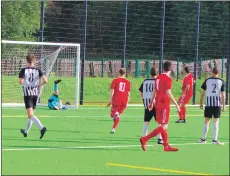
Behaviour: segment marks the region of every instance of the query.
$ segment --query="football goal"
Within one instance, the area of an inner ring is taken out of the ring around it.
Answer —
[[[55,80],[60,79],[63,81],[59,85],[59,97],[64,105],[68,100],[72,106],[78,108],[79,96],[80,57],[80,44],[70,43],[61,43],[39,42],[13,41],[2,40],[1,63],[2,85],[2,106],[11,105],[23,105],[24,101],[22,87],[18,82],[18,76],[21,69],[26,66],[26,56],[29,54],[34,54],[36,58],[36,67],[41,69],[48,79],[48,83],[44,85],[40,92],[39,100],[38,105],[47,105],[48,99],[54,92],[53,88]]]

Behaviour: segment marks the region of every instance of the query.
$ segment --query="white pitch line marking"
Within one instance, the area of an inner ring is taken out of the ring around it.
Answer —
[[[59,147],[47,148],[49,147],[45,148],[18,148],[6,149],[2,149],[2,151],[21,151],[38,150],[62,150],[67,149],[65,150],[70,149],[90,149],[107,148],[120,148],[137,147],[142,147],[139,145],[119,145],[117,146],[87,146],[71,147]],[[185,145],[208,145],[210,144],[215,145],[217,144],[208,143],[204,144],[200,143],[184,143],[180,144],[169,144],[172,145],[178,146]],[[159,146],[158,144],[156,145],[146,145],[149,147],[155,146]],[[228,142],[222,142],[228,144],[229,144],[229,140]]]
[[[69,110],[78,110],[76,111],[83,110],[95,109],[99,110],[103,109],[106,110],[106,109],[110,110],[111,109],[106,107],[100,106],[102,107],[97,107],[91,106],[93,107],[80,107],[79,109],[73,108],[69,108]],[[189,108],[188,111],[203,111],[199,109],[200,108],[195,105],[195,106],[190,105],[192,106],[186,106]],[[143,105],[139,106],[128,106],[127,110],[128,108],[128,110],[133,109],[138,109],[136,110],[142,109],[143,111]],[[24,105],[23,107],[4,107],[3,105],[2,109],[4,110],[5,109],[24,109]],[[176,107],[175,106],[171,106],[171,109],[176,109]],[[48,108],[47,106],[47,110],[52,111],[48,109]],[[228,107],[228,105],[225,106]],[[42,108],[43,110],[45,109],[43,108]],[[39,111],[39,106],[38,109]]]
[[[70,118],[74,117],[79,118],[83,117],[84,118],[109,118],[109,115],[105,116],[98,116],[86,115],[66,116],[65,115],[61,116],[56,116],[40,115],[36,115],[40,118],[44,118],[42,117],[47,118]],[[3,115],[2,118],[26,118],[26,116],[24,115]],[[143,115],[137,116],[127,116],[123,115],[125,119],[126,118],[142,118]],[[197,115],[187,115],[187,117],[203,117],[203,115],[195,114]],[[170,117],[178,117],[178,115],[170,115]],[[223,117],[227,117],[229,115],[222,114],[224,115],[220,115]]]

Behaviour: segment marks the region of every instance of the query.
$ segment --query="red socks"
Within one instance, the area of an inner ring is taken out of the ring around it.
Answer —
[[[116,129],[116,128],[120,121],[120,117],[116,117],[114,123],[113,127],[111,128],[115,129]]]
[[[168,135],[167,131],[163,129],[161,134],[163,141],[164,148],[165,146],[166,148],[169,144],[168,143]]]
[[[164,147],[165,147],[169,146],[168,141],[168,134],[166,130],[164,130],[162,126],[157,127],[159,128],[154,129],[151,133],[144,137],[142,137],[143,140],[147,142],[148,140],[154,137],[160,133],[162,137],[164,143]]]
[[[161,132],[165,130],[162,128],[164,127],[160,126],[158,127],[151,132],[151,133],[144,137],[142,138],[146,141],[150,140],[149,139],[154,137],[160,133],[163,133]]]
[[[186,115],[186,107],[183,107],[183,110],[184,116],[183,117],[185,121]]]
[[[179,112],[179,116],[181,120],[185,120],[186,116],[186,107],[181,107],[181,111]]]
[[[180,110],[178,113],[180,118],[178,119],[183,119],[183,113],[182,106]]]
[[[182,119],[185,120],[186,114],[186,107],[181,107],[182,115]]]

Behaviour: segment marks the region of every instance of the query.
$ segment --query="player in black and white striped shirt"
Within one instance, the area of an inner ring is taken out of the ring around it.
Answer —
[[[222,111],[225,111],[225,98],[224,81],[218,77],[219,72],[217,68],[215,66],[212,71],[212,77],[209,78],[205,80],[201,87],[204,90],[201,92],[200,99],[200,108],[203,109],[203,99],[205,91],[206,91],[206,101],[204,115],[205,118],[202,137],[200,141],[202,143],[206,143],[206,139],[209,128],[210,119],[214,116],[213,131],[213,144],[224,144],[218,141],[219,122],[219,120],[221,113],[221,105],[222,107]]]
[[[19,82],[23,87],[24,101],[27,112],[28,117],[28,121],[25,129],[21,129],[21,133],[26,137],[32,125],[32,123],[35,123],[41,131],[40,139],[45,135],[46,129],[41,123],[39,119],[35,116],[34,115],[34,110],[36,107],[36,105],[39,93],[39,88],[43,85],[48,82],[47,79],[40,69],[36,68],[35,65],[36,59],[34,55],[29,55],[26,57],[27,63],[27,67],[26,67],[22,69],[21,70],[19,74]],[[41,77],[41,81],[40,83],[40,79]]]
[[[156,70],[153,66],[150,71],[150,77],[149,79],[145,79],[141,85],[139,89],[141,96],[143,100],[144,108],[145,106],[144,123],[143,132],[143,136],[146,136],[148,132],[148,125],[154,115],[155,121],[156,119],[156,111],[154,106],[150,112],[148,108],[152,97],[155,91],[154,92],[155,86],[155,79],[157,75],[156,72]],[[163,144],[163,141],[161,135],[159,135],[158,138],[158,144]]]

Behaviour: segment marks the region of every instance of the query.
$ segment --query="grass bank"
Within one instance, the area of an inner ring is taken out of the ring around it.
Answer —
[[[109,89],[112,78],[85,78],[84,83],[84,103],[106,103],[109,98]],[[22,92],[22,88],[18,83],[18,78],[15,76],[2,76],[2,103],[16,103],[23,102]],[[63,81],[59,84],[60,96],[63,101],[69,101],[73,104],[75,100],[76,90],[75,78],[63,77],[61,78]],[[140,97],[139,90],[138,90],[144,78],[136,78],[131,77],[127,78],[131,81],[131,94],[130,103],[141,103],[142,101]],[[53,90],[53,84],[54,80],[59,79],[58,77],[52,76],[49,79],[49,84],[45,85],[42,96],[42,103],[46,103],[48,98],[52,94]],[[177,81],[173,78],[173,83],[172,92],[176,99],[178,99],[181,93],[182,80]],[[198,102],[200,94],[201,89],[200,89],[203,79],[199,80],[198,78],[197,82],[196,97],[196,102]]]

